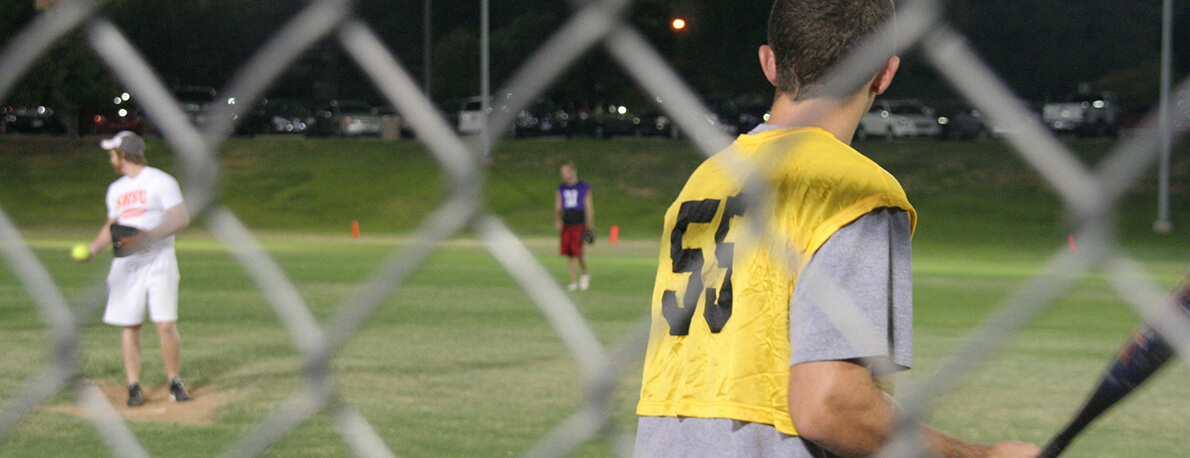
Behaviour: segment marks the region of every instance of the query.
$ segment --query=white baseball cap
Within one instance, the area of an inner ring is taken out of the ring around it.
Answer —
[[[136,133],[129,131],[121,131],[111,138],[102,140],[99,145],[105,150],[110,150],[117,149],[124,152],[125,154],[139,157],[143,159],[145,146],[143,141]]]

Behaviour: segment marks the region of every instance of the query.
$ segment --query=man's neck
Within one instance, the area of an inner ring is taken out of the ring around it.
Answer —
[[[130,163],[125,163],[122,168],[122,174],[130,178],[136,178],[144,169],[147,165]]]
[[[821,97],[795,101],[788,95],[778,94],[774,101],[767,124],[789,127],[817,127],[827,131],[844,143],[850,143],[860,120],[872,102],[863,94],[857,94],[846,99],[838,99],[827,97]]]

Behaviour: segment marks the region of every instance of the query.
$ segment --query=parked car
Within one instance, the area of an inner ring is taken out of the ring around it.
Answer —
[[[304,134],[313,129],[315,122],[314,113],[298,100],[281,98],[263,99],[247,114],[246,118],[237,126],[236,133],[242,135],[271,134]]]
[[[1041,105],[1036,103],[1027,103],[1026,104],[1027,111],[1023,117],[1016,119],[1000,122],[996,122],[984,116],[985,127],[990,137],[995,138],[1001,138],[1008,135],[1025,131],[1030,126],[1037,126],[1041,124],[1039,113]]]
[[[381,132],[381,117],[372,106],[364,102],[355,100],[333,100],[316,113],[316,134],[321,135],[348,136],[373,135],[379,136]]]
[[[514,136],[519,137],[545,136],[556,135],[565,135],[570,127],[570,115],[553,102],[547,99],[538,99],[529,107],[517,114],[514,127]]]
[[[740,131],[741,122],[747,122],[750,115],[745,115],[734,102],[726,99],[716,99],[712,98],[704,102],[710,111],[703,115],[707,125],[730,136],[737,135]],[[652,135],[667,136],[673,138],[680,138],[686,135],[663,110],[664,101],[658,97],[654,101],[658,104],[640,116],[639,131],[641,135]]]
[[[681,135],[680,130],[667,114],[659,107],[655,107],[641,114],[641,135],[650,136],[660,136],[674,138],[679,138]]]
[[[7,132],[30,133],[47,133],[60,134],[66,132],[65,125],[52,108],[41,106],[35,107],[15,107],[8,111],[5,122]]]
[[[638,136],[643,134],[642,117],[625,105],[612,101],[606,101],[596,104],[588,113],[587,121],[582,133],[601,139],[608,139],[614,136]]]
[[[413,132],[405,117],[401,115],[395,107],[386,106],[376,108],[376,114],[381,118],[381,136],[385,138],[389,138],[393,139],[413,136]]]
[[[921,137],[936,137],[941,134],[941,125],[934,109],[925,105],[921,102],[916,100],[894,100],[887,102],[892,112],[897,115],[906,117],[912,122],[916,129],[916,136]]]
[[[458,105],[457,114],[457,129],[460,134],[465,135],[479,134],[484,128],[484,125],[488,120],[483,111],[483,97],[478,96],[465,99]],[[488,115],[496,111],[505,112],[508,110],[508,101],[512,98],[512,94],[506,93],[498,97],[489,97]]]
[[[1173,95],[1173,104],[1169,107],[1172,127],[1172,134],[1184,136],[1190,135],[1190,99],[1190,91],[1187,91]]]
[[[767,121],[769,116],[770,104],[754,104],[740,105],[736,123],[738,133],[748,133],[757,126]]]
[[[207,125],[208,120],[207,118],[213,104],[216,103],[217,93],[214,88],[206,86],[184,86],[173,89],[174,96],[180,104],[183,111],[194,125],[199,126]]]
[[[1069,97],[1063,102],[1044,104],[1042,111],[1042,121],[1053,131],[1059,133],[1072,133],[1082,136],[1116,136],[1119,130],[1118,119],[1121,110],[1114,94],[1109,92],[1104,92],[1096,94],[1086,93],[1076,94]]]
[[[747,124],[741,119],[742,111],[740,108],[732,99],[713,97],[703,101],[710,111],[708,114],[708,120],[721,131],[729,136],[733,136],[737,135],[741,132],[748,132],[745,130],[740,130]],[[754,125],[748,127],[749,131]]]
[[[856,138],[862,139],[874,136],[889,138],[914,137],[937,137],[942,131],[941,125],[933,110],[918,101],[910,100],[876,100],[870,110],[863,116],[856,132]]]
[[[458,120],[457,129],[460,134],[466,135],[477,134],[483,130],[486,117],[483,108],[483,97],[471,97],[462,102],[457,111],[458,115]]]
[[[127,130],[143,136],[145,129],[145,122],[138,108],[130,105],[128,106],[116,108],[92,115],[90,119],[91,123],[91,130],[96,134],[112,134]]]
[[[911,120],[905,117],[893,114],[887,103],[877,100],[862,118],[856,129],[855,138],[861,140],[873,137],[893,138],[911,136],[916,135],[916,129]]]
[[[966,103],[954,101],[956,102],[940,102],[934,104],[938,121],[941,128],[940,138],[949,139],[960,139],[965,140],[988,136],[989,132],[982,114],[979,110]]]
[[[474,98],[467,98],[457,103],[456,116],[457,122],[456,127],[459,133],[469,136],[483,131],[484,124],[488,123],[488,115],[495,112],[508,113],[508,102],[512,100],[514,94],[504,93],[498,96],[488,96],[488,111],[487,115],[483,113],[483,96],[474,96]]]
[[[647,112],[641,116],[641,135],[650,135],[665,136],[676,139],[688,136],[668,115],[658,108]],[[720,117],[713,113],[707,113],[703,118],[708,126],[713,129],[718,130],[730,136],[737,135],[739,125],[720,121]]]
[[[113,103],[87,109],[81,113],[80,122],[80,132],[104,135],[113,134],[122,131],[130,131],[143,135],[148,128],[147,121],[143,115],[141,109],[128,92],[124,92],[115,98]]]

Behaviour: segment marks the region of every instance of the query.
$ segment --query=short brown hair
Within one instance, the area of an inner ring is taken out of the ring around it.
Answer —
[[[800,100],[813,93],[823,75],[845,55],[856,48],[894,15],[893,0],[775,0],[768,22],[768,42],[775,55],[777,71],[777,90]]]

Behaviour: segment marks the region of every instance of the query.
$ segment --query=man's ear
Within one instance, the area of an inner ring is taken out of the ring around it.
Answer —
[[[775,54],[771,47],[768,45],[762,45],[759,49],[759,60],[764,74],[766,78],[773,86],[777,86],[777,70]]]
[[[884,93],[892,83],[895,74],[899,66],[899,57],[893,55],[884,65],[879,72],[874,78],[869,89],[876,95]]]

